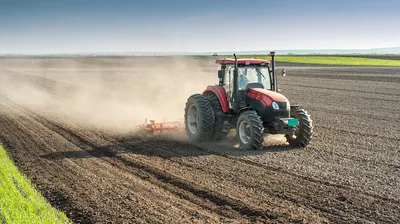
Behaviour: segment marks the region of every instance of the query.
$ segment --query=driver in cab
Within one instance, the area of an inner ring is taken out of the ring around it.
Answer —
[[[239,90],[243,90],[247,87],[246,86],[249,82],[249,81],[245,74],[243,73],[239,75]]]

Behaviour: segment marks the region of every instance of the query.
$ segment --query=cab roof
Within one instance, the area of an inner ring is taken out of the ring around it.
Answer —
[[[238,64],[251,64],[256,65],[265,64],[269,64],[270,62],[269,60],[263,59],[245,58],[240,58],[242,59],[237,59]],[[235,59],[229,58],[225,58],[223,59],[217,59],[216,62],[218,64],[235,64]]]

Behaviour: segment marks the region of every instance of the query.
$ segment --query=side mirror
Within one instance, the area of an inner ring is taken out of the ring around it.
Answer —
[[[224,77],[224,71],[222,70],[218,70],[218,77],[219,79],[223,79]]]
[[[286,69],[282,69],[282,76],[285,77],[286,75]]]

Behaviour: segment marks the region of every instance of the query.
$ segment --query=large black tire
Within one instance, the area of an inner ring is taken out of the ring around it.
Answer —
[[[302,109],[294,109],[293,111],[292,109],[290,116],[298,119],[299,121],[299,127],[295,137],[291,136],[290,134],[286,134],[285,136],[289,145],[296,147],[306,147],[310,142],[312,138],[313,134],[313,126],[312,121],[309,114],[308,114],[306,110]]]
[[[215,116],[215,120],[214,129],[212,135],[212,140],[216,141],[220,141],[226,139],[228,132],[222,132],[223,126],[224,128],[224,123],[227,119],[227,115],[223,112],[221,104],[218,98],[215,94],[210,94],[206,96],[209,100],[214,111]]]
[[[189,97],[186,103],[185,112],[185,129],[187,134],[189,138],[189,141],[193,143],[209,141],[211,139],[213,131],[215,117],[213,109],[207,97],[200,94],[194,94]]]
[[[236,127],[237,139],[240,145],[240,148],[248,150],[257,150],[262,148],[264,143],[264,132],[263,134],[264,128],[261,119],[257,112],[252,110],[248,110],[241,113],[237,121]]]

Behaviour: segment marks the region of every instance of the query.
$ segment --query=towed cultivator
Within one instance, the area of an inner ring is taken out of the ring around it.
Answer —
[[[140,133],[147,134],[151,134],[167,132],[184,132],[183,122],[177,121],[165,121],[165,119],[161,122],[155,122],[155,120],[149,120],[149,122],[146,118],[144,123],[136,126],[138,132]]]

